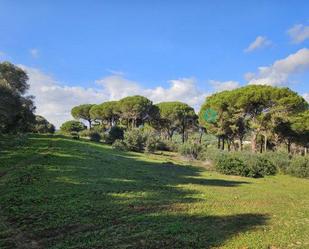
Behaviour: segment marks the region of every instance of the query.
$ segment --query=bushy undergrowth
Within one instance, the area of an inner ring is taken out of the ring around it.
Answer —
[[[287,154],[289,153],[278,151],[274,151],[276,152],[269,152],[263,153],[264,158],[265,157],[273,163],[281,173],[287,173],[289,168],[291,164],[291,155]]]
[[[204,157],[209,155],[208,159],[213,161],[217,170],[222,173],[230,175],[237,175],[256,178],[258,177],[262,177],[266,175],[274,175],[277,171],[276,166],[266,157],[262,154],[256,154],[244,152],[222,152],[218,150],[212,150],[203,154]]]
[[[295,156],[291,161],[290,166],[287,170],[287,173],[291,175],[304,178],[308,178],[309,176],[309,156]]]
[[[137,129],[131,129],[133,130],[126,131],[124,134],[124,142],[126,145],[128,150],[137,152],[141,152],[144,151],[145,144],[146,140],[146,136],[145,135],[141,130]]]
[[[120,150],[125,150],[139,152],[144,152],[151,153],[155,152],[158,148],[159,141],[159,137],[154,132],[144,131],[141,129],[136,129],[138,128],[130,130],[124,132],[124,134],[123,139],[116,139],[113,144],[113,148]]]
[[[82,137],[89,138],[90,141],[99,142],[102,138],[102,136],[99,131],[97,131],[93,129],[94,130],[85,130],[80,132],[79,135]]]
[[[113,126],[109,131],[106,137],[105,138],[105,142],[108,144],[112,144],[118,139],[123,139],[124,137],[124,130],[122,128],[117,126]]]
[[[191,143],[187,142],[179,146],[179,150],[178,150],[181,155],[188,157],[192,159],[199,159],[203,150],[203,146],[201,144],[195,143]]]
[[[179,144],[171,140],[164,139],[160,139],[158,142],[157,147],[158,150],[166,151],[177,152],[179,147]]]
[[[148,153],[152,153],[156,151],[158,147],[159,139],[157,135],[155,133],[151,132],[146,135],[145,146],[145,151]]]
[[[117,139],[117,141],[116,139],[112,145],[113,148],[121,151],[127,151],[128,149],[124,141],[120,139]]]

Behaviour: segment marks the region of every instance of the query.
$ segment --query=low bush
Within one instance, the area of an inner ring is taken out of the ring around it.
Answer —
[[[78,140],[80,137],[78,132],[74,131],[70,133],[70,135],[72,138],[73,139]]]
[[[291,163],[287,171],[287,173],[297,177],[308,178],[309,176],[309,156],[296,156],[292,158]]]
[[[263,155],[249,153],[241,152],[243,153],[232,152],[228,153],[223,151],[220,156],[216,160],[216,169],[220,172],[226,174],[233,175],[237,175],[257,178],[258,177],[262,177],[266,175],[273,175],[278,171],[275,165]]]
[[[145,134],[140,130],[137,128],[125,132],[124,135],[124,142],[126,145],[129,151],[141,152],[143,151],[145,146],[146,138]]]
[[[121,141],[124,137],[124,131],[121,127],[115,126],[113,126],[109,131],[107,136],[105,138],[105,142],[109,144],[113,144],[117,139],[121,139]]]
[[[248,176],[249,171],[248,168],[241,159],[237,156],[233,154],[226,153],[222,153],[220,157],[216,161],[216,167],[217,171],[221,172],[221,173],[229,175],[233,175]]]
[[[201,157],[201,154],[203,150],[203,146],[197,143],[185,143],[179,146],[179,153],[184,156],[188,157],[192,159],[197,159]]]
[[[265,176],[266,175],[272,175],[276,174],[277,170],[276,166],[263,154],[256,154],[241,152],[243,153],[236,153],[238,154],[240,159],[243,160],[244,164],[246,165],[247,171],[247,176],[256,178]]]
[[[90,141],[99,142],[101,140],[102,136],[98,131],[94,130],[84,130],[80,132],[79,133],[80,137],[89,138]]]
[[[90,130],[86,129],[87,130],[83,130],[79,132],[80,137],[84,138],[88,138],[89,136]]]
[[[113,148],[121,151],[125,151],[128,150],[128,149],[124,141],[120,139],[117,139],[117,141],[116,139],[112,145]]]
[[[276,151],[277,152],[269,152],[263,153],[263,157],[264,155],[268,160],[272,162],[272,164],[276,166],[278,170],[282,173],[287,173],[288,170],[290,166],[291,160],[290,156],[291,157],[288,153]]]
[[[167,151],[177,152],[178,150],[179,145],[175,142],[171,140],[162,139],[160,140],[159,140],[157,144],[157,148],[158,150]]]
[[[101,140],[101,136],[98,132],[94,131],[90,131],[89,136],[90,141],[99,142]]]
[[[217,161],[218,161],[221,156],[223,152],[220,150],[216,148],[212,147],[208,147],[204,149],[200,155],[199,159],[202,160],[209,160],[213,162],[215,165]]]
[[[159,140],[158,136],[156,136],[156,134],[152,132],[146,135],[145,147],[145,151],[149,153],[152,153],[156,151],[158,146]]]

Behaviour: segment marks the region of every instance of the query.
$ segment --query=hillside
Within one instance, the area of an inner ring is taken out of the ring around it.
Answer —
[[[84,141],[73,140],[58,136],[31,135],[27,138],[19,139],[8,137],[2,139],[0,154],[0,248],[153,248],[288,248],[308,248],[309,220],[309,180],[280,175],[256,179],[222,175],[201,167],[186,165],[190,162],[185,162],[181,165],[170,157],[161,154],[153,155],[119,152],[106,145]]]

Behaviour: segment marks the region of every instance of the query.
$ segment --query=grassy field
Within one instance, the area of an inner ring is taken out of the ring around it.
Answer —
[[[72,140],[60,137],[38,136],[33,135],[23,141],[16,141],[11,138],[2,139],[0,161],[0,248],[25,248],[29,249],[42,248],[161,248],[309,248],[309,181],[282,175],[257,179],[221,175],[202,167],[190,166],[188,161],[182,163],[171,156],[118,152],[105,145],[83,141]]]

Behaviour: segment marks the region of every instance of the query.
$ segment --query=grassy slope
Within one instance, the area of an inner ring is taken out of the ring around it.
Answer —
[[[75,141],[59,137],[31,136],[23,146],[7,147],[0,155],[0,248],[210,248],[214,247],[231,248],[287,248],[308,248],[309,220],[309,181],[286,176],[278,176],[259,179],[253,179],[221,175],[201,168],[171,163],[166,157],[133,153],[122,153],[112,150],[109,146],[82,141]]]

